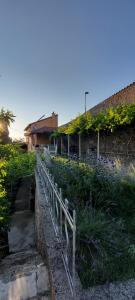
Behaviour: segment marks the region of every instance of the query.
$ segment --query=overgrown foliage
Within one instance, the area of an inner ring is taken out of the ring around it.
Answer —
[[[101,111],[94,115],[91,115],[90,112],[85,113],[87,114],[80,115],[76,118],[66,125],[62,127],[60,127],[56,133],[55,132],[56,136],[62,134],[74,134],[87,133],[92,131],[96,132],[101,130],[111,132],[115,130],[116,128],[125,126],[130,125],[135,123],[135,103],[131,103],[133,104],[120,105],[115,107],[110,107],[106,109]]]
[[[115,280],[121,280],[135,277],[135,238],[134,234],[135,222],[135,172],[133,168],[132,174],[122,175],[119,172],[105,168],[99,165],[93,168],[81,163],[58,157],[54,157],[50,166],[50,170],[55,178],[55,180],[62,189],[63,197],[68,199],[77,212],[77,254],[78,270],[83,286],[86,287],[93,285]]]
[[[6,162],[4,161],[0,161],[0,232],[4,232],[2,231],[7,230],[9,218],[9,203],[7,197],[7,193],[5,187],[5,179],[7,174],[6,169]]]
[[[14,193],[13,193],[19,180],[24,177],[31,175],[34,173],[35,160],[35,155],[32,153],[26,153],[21,150],[16,144],[16,146],[11,144],[10,145],[6,144],[8,145],[0,145],[0,232],[2,232],[8,228],[10,212],[11,201],[15,200],[14,199]]]

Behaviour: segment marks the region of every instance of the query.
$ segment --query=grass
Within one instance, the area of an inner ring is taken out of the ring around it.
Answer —
[[[122,176],[121,173],[107,169],[99,165],[93,168],[81,163],[58,157],[53,157],[50,170],[59,186],[62,188],[63,197],[68,199],[76,209],[77,215],[77,249],[76,253],[77,261],[77,269],[82,283],[85,288],[95,285],[118,280],[124,280],[135,277],[135,237],[134,233],[135,227],[135,168],[132,167],[132,172]]]

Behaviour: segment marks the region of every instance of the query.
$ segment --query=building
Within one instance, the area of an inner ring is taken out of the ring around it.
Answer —
[[[117,129],[113,132],[108,132],[100,131],[100,143],[99,148],[100,156],[110,158],[113,160],[118,159],[123,162],[135,162],[135,124],[132,124],[132,126],[127,126],[123,128],[123,127]],[[115,107],[120,105],[125,104],[135,103],[135,81],[133,83],[124,88],[108,98],[98,104],[92,108],[87,111],[93,115],[110,107]],[[81,137],[80,147],[82,156],[92,155],[94,153],[97,157],[98,141],[97,135],[95,132],[87,134],[82,134]],[[70,152],[70,154],[74,153],[79,154],[79,136],[75,135],[71,135],[69,141],[70,139],[70,145],[68,145],[68,137],[64,135],[62,137],[62,144],[60,140],[58,145],[59,153],[62,147],[62,152],[66,153]],[[67,127],[68,124],[62,125]]]
[[[135,103],[135,82],[133,82],[133,83],[124,88],[108,98],[103,101],[102,101],[98,104],[89,110],[88,111],[93,114],[95,114],[102,110],[107,109],[109,107],[113,107],[124,104]]]
[[[50,141],[50,136],[58,127],[58,114],[56,114],[53,112],[51,116],[43,119],[41,119],[32,123],[28,124],[24,130],[26,132],[24,133],[26,140],[26,142],[28,146],[28,150],[30,151],[34,148],[33,147],[41,145],[47,145],[53,142]]]

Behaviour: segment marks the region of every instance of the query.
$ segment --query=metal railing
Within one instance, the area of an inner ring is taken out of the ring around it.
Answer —
[[[55,155],[57,154],[57,145],[52,145],[50,144],[45,147],[43,148],[46,149],[48,150],[50,154]]]
[[[39,154],[37,152],[37,167],[41,182],[43,189],[44,187],[44,192],[46,196],[46,200],[48,205],[54,229],[57,239],[61,246],[61,250],[62,258],[70,287],[73,298],[75,300],[75,261],[76,241],[76,211],[69,208],[69,203],[67,199],[63,200],[62,197],[62,190],[58,188],[57,183],[54,182],[54,179],[46,165],[45,161],[42,161]]]

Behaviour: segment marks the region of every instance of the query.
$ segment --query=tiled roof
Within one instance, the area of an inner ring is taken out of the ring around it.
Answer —
[[[41,128],[35,128],[31,130],[30,134],[41,133],[50,133],[55,131],[57,129],[53,127],[43,127]]]
[[[36,124],[48,119],[52,118],[52,115],[43,119],[38,120],[34,122],[30,123],[25,127],[24,131],[25,131],[32,125],[36,125]],[[54,113],[56,117],[57,116],[59,115]],[[53,114],[53,113],[52,112],[52,114]]]
[[[111,107],[117,106],[123,104],[131,103],[135,103],[135,82],[133,82],[133,83],[122,89],[108,98],[99,103],[95,106],[88,110],[87,112],[90,112],[91,114],[95,114],[102,110],[107,109],[105,108],[113,106]],[[68,126],[68,125],[70,122],[67,123],[60,126],[59,125],[59,129],[61,127]]]
[[[107,108],[108,107],[113,106],[111,107],[117,106],[123,104],[131,103],[135,102],[135,82],[133,82],[133,83],[122,89],[108,98],[104,100],[95,106],[88,110],[90,112],[93,114],[97,113],[99,111]]]

